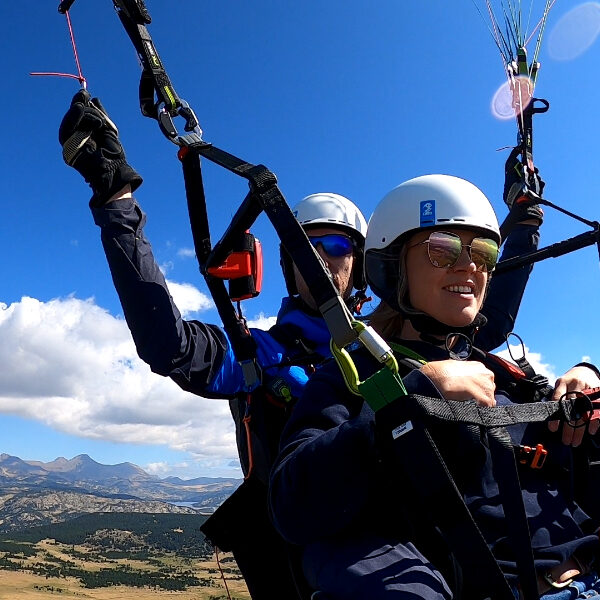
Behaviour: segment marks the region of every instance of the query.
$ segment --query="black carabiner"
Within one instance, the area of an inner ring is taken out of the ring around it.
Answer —
[[[58,12],[62,14],[66,14],[66,13],[71,7],[74,4],[75,0],[62,0],[59,5],[58,8]]]

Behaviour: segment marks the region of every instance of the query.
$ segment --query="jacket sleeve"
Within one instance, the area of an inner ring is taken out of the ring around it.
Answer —
[[[218,327],[197,321],[187,321],[182,318],[169,293],[165,279],[154,259],[151,246],[142,231],[147,218],[138,204],[132,198],[113,202],[103,207],[92,209],[94,221],[101,229],[101,239],[116,290],[139,355],[158,374],[171,377],[185,390],[209,397],[218,394],[205,391],[207,387],[224,365],[231,353],[230,345],[224,331]]]
[[[504,343],[508,334],[513,331],[514,326],[524,292],[533,267],[533,263],[507,272],[492,276],[488,294],[481,311],[487,318],[488,322],[476,336],[476,345],[483,350],[491,351]],[[537,250],[539,242],[539,228],[531,225],[517,225],[507,237],[501,257],[501,261],[533,251]]]

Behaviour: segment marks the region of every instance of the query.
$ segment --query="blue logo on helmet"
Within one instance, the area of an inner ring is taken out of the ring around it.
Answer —
[[[435,225],[436,220],[435,209],[435,200],[428,200],[420,202],[420,226],[422,227],[431,226]]]

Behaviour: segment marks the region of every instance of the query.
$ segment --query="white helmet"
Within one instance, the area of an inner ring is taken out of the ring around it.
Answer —
[[[406,181],[389,192],[378,204],[369,222],[365,246],[365,262],[366,278],[374,293],[397,309],[396,286],[399,271],[398,258],[401,245],[408,236],[422,229],[437,228],[474,227],[483,231],[487,235],[500,243],[500,234],[497,218],[489,201],[480,189],[466,180],[452,176],[435,174],[422,176]]]
[[[293,207],[292,212],[302,226],[323,225],[340,226],[349,230],[350,234],[360,242],[364,242],[367,231],[367,223],[362,213],[353,202],[343,196],[333,193],[318,193],[307,196]]]

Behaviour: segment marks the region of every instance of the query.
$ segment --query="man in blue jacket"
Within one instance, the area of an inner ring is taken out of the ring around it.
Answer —
[[[99,102],[83,90],[76,94],[60,126],[59,137],[65,161],[81,173],[94,191],[90,204],[95,223],[100,227],[102,243],[121,304],[139,355],[155,373],[172,378],[181,388],[203,397],[228,398],[236,425],[238,450],[246,482],[203,527],[209,539],[224,550],[232,549],[254,599],[294,598],[297,592],[288,571],[285,548],[271,526],[267,515],[266,486],[283,425],[314,368],[330,354],[328,329],[292,259],[282,250],[282,265],[289,295],[283,299],[275,327],[269,331],[251,329],[257,348],[257,361],[263,372],[263,386],[252,394],[251,431],[244,426],[249,406],[240,365],[235,358],[230,341],[221,326],[184,320],[174,303],[143,230],[147,218],[131,194],[143,183],[140,175],[127,163],[116,128]],[[362,258],[367,223],[356,205],[338,194],[321,193],[306,197],[293,210],[325,263],[341,296],[352,306],[365,290]],[[499,345],[511,331],[531,268],[525,267],[494,278],[486,305],[491,322],[478,335],[478,346],[491,349]],[[515,225],[504,248],[503,258],[518,255],[536,248],[541,214],[530,208],[514,207],[512,214]]]

